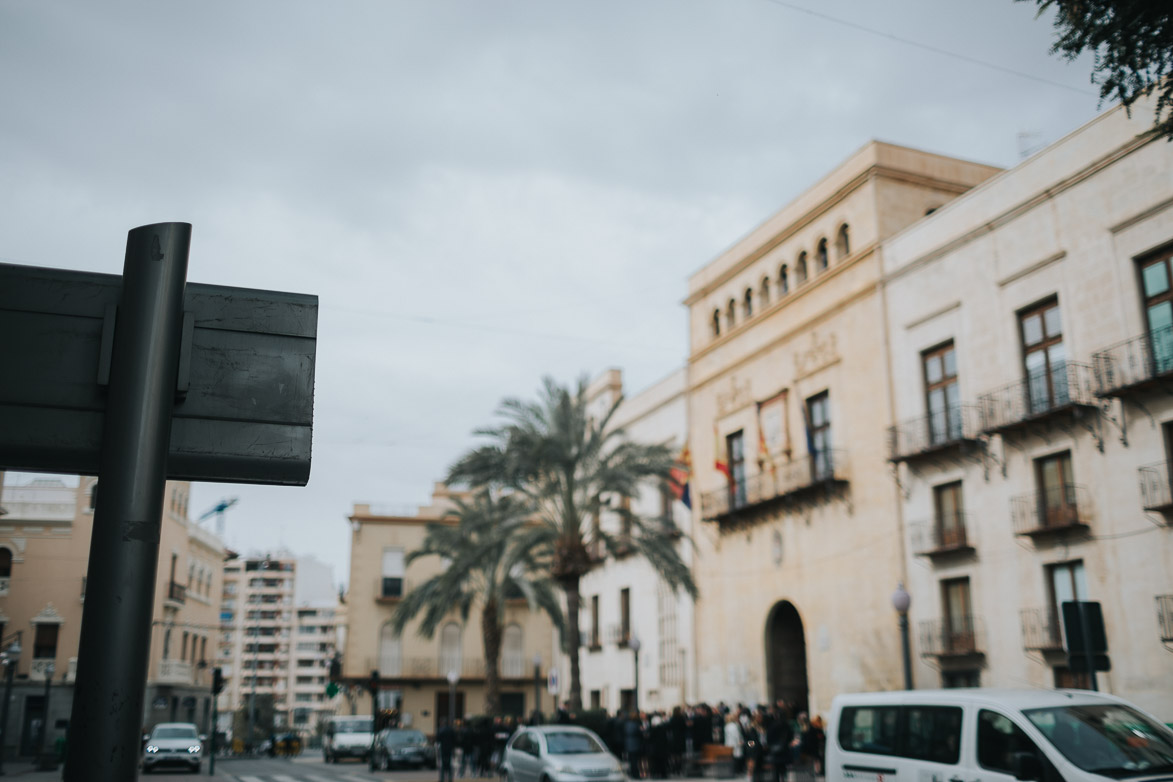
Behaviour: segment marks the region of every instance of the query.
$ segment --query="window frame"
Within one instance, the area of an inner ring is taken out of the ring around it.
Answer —
[[[1063,398],[1056,396],[1055,379],[1056,367],[1051,364],[1050,349],[1057,345],[1064,345],[1063,316],[1058,297],[1053,296],[1019,311],[1018,318],[1020,348],[1022,352],[1023,371],[1027,384],[1026,390],[1028,407],[1031,413],[1043,412],[1055,408],[1069,399],[1070,391],[1067,387],[1067,375],[1063,374]],[[1036,411],[1032,391],[1032,374],[1028,363],[1030,355],[1041,352],[1043,356],[1043,368],[1041,374],[1046,378],[1046,403]],[[1042,329],[1041,340],[1028,345],[1026,334],[1026,321],[1035,316],[1039,316]],[[1046,313],[1054,309],[1059,312],[1060,326],[1057,336],[1048,336],[1046,329]],[[1068,360],[1064,349],[1063,369],[1065,373]]]
[[[960,401],[959,374],[957,368],[957,359],[955,341],[951,339],[921,352],[921,365],[927,423],[927,432],[930,444],[936,445],[961,439],[959,408]],[[930,363],[935,360],[939,362],[941,374],[939,381],[932,381],[930,374]],[[941,411],[934,410],[932,400],[935,391],[940,391],[945,405]],[[951,353],[953,357],[953,374],[948,374],[946,358]],[[950,405],[949,396],[949,389],[956,389],[956,402]],[[939,429],[935,424],[938,414],[943,415],[944,419]]]

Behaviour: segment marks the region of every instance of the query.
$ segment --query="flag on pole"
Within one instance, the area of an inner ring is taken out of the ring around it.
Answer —
[[[714,424],[714,466],[717,471],[725,475],[726,479],[732,484],[733,477],[729,466],[724,443],[721,440],[716,424]]]
[[[691,457],[689,448],[686,443],[677,459],[675,464],[670,471],[670,482],[671,488],[677,500],[681,501],[687,508],[691,509],[690,483],[691,477]]]

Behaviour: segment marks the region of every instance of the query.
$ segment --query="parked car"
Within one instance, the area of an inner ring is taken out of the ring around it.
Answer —
[[[1136,780],[1170,779],[1173,769],[1173,731],[1122,698],[1088,691],[961,689],[840,695],[834,699],[827,733],[826,782],[889,778],[907,780],[959,779],[987,782],[1102,782],[1125,779]]]
[[[193,723],[158,723],[148,736],[143,752],[142,767],[144,774],[149,773],[160,767],[169,766],[178,766],[186,768],[194,773],[198,773],[201,765],[203,746],[203,738]]]
[[[435,748],[421,731],[408,729],[387,728],[376,734],[374,746],[375,767],[386,771],[395,768],[406,767],[415,768],[436,768],[436,759]]]
[[[619,760],[608,751],[606,746],[594,732],[581,727],[566,725],[551,725],[524,728],[515,733],[506,746],[501,772],[509,782],[581,782],[586,779],[602,782],[622,782],[626,778]]]
[[[369,716],[336,716],[330,718],[327,723],[323,740],[323,755],[327,763],[336,763],[347,757],[358,758],[364,761],[368,761],[373,739],[373,719]]]

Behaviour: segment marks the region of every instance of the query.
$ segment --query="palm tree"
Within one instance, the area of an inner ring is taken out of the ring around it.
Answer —
[[[581,607],[580,580],[597,563],[603,550],[613,555],[636,554],[648,560],[671,590],[685,589],[695,600],[698,593],[689,569],[681,557],[677,545],[683,535],[670,519],[642,517],[630,510],[630,502],[647,483],[663,484],[674,462],[671,450],[665,444],[640,444],[629,441],[621,428],[610,426],[618,401],[597,421],[589,412],[585,376],[573,391],[546,377],[536,402],[507,397],[497,409],[502,424],[475,432],[490,438],[490,442],[469,452],[450,469],[449,481],[463,481],[473,486],[503,486],[529,497],[541,523],[525,531],[517,543],[539,553],[549,564],[549,574],[565,592],[567,613],[567,649],[570,659],[570,700],[573,709],[581,708],[579,611]],[[604,507],[619,515],[623,525],[620,533],[605,531],[597,522]]]
[[[409,591],[393,613],[391,622],[394,632],[401,634],[408,622],[423,613],[417,632],[425,638],[432,638],[439,624],[456,609],[465,623],[475,604],[480,606],[486,689],[485,714],[499,714],[499,660],[505,619],[504,602],[513,596],[524,596],[531,611],[544,610],[557,628],[562,628],[562,613],[556,589],[546,575],[546,566],[539,558],[539,553],[517,545],[528,523],[524,498],[509,495],[497,496],[487,490],[479,490],[469,500],[456,499],[455,524],[430,523],[421,547],[407,555],[406,564],[424,557],[435,556],[447,561],[445,569]]]

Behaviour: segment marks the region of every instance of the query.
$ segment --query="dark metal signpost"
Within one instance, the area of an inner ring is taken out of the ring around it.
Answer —
[[[66,782],[112,782],[133,779],[137,771],[165,483],[167,479],[305,485],[309,476],[317,311],[317,297],[185,283],[191,225],[165,223],[135,228],[129,233],[122,277],[0,264],[0,469],[81,473],[99,476],[65,778]]]

